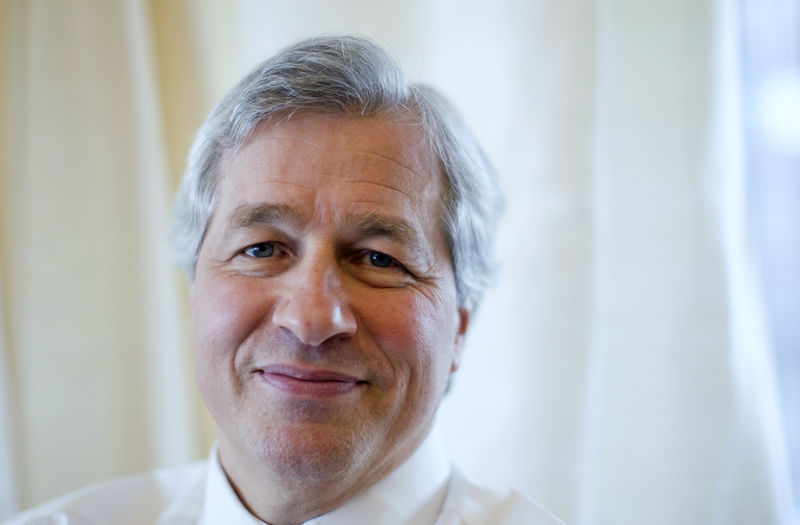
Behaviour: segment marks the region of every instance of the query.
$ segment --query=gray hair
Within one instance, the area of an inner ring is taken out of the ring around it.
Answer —
[[[432,151],[438,158],[445,180],[442,198],[445,228],[453,263],[459,306],[477,306],[494,273],[493,241],[503,201],[496,175],[486,156],[458,113],[445,98],[428,86],[409,83],[394,60],[374,42],[358,35],[311,38],[287,48],[260,65],[233,88],[212,111],[200,129],[191,150],[186,171],[175,203],[173,241],[177,261],[193,281],[199,250],[215,207],[219,164],[224,155],[241,147],[259,122],[272,118],[287,119],[298,112],[367,117],[383,113],[400,113],[412,117],[423,129]]]

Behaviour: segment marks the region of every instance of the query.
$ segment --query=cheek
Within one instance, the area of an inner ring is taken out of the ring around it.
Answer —
[[[218,376],[221,369],[234,369],[237,350],[245,339],[259,326],[265,311],[265,294],[258,293],[251,284],[244,283],[234,279],[227,279],[220,277],[209,278],[198,275],[192,289],[192,302],[193,340],[195,352],[195,362],[199,383],[204,376],[209,378]],[[212,369],[216,370],[214,374],[205,374]]]
[[[420,294],[416,294],[399,302],[395,301],[380,311],[381,326],[375,330],[383,340],[381,346],[397,372],[406,378],[410,388],[423,392],[424,396],[444,389],[454,356],[455,329],[448,301],[443,301]]]

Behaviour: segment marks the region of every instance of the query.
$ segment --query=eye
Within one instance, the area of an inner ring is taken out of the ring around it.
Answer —
[[[405,266],[394,257],[385,253],[376,250],[364,249],[356,252],[350,260],[350,271],[353,276],[369,286],[380,288],[396,288],[405,286],[413,281],[415,277]]]
[[[275,247],[273,243],[269,242],[265,242],[252,245],[247,248],[242,252],[251,257],[258,258],[264,258],[271,257],[275,252]]]
[[[369,252],[368,257],[370,264],[377,267],[384,268],[390,267],[394,263],[398,264],[394,258],[384,253],[375,251]]]
[[[374,250],[366,250],[357,255],[354,261],[366,266],[376,269],[389,269],[398,270],[406,274],[410,273],[406,267],[395,258],[382,252]]]

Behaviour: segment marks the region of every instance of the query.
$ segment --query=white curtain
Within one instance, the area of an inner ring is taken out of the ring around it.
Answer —
[[[451,0],[391,2],[301,0],[293,2],[242,0],[224,5],[210,1],[8,1],[4,3],[3,121],[2,274],[7,346],[3,347],[13,424],[0,430],[13,444],[15,491],[24,507],[98,479],[204,456],[214,434],[193,387],[186,315],[186,287],[171,266],[166,242],[169,204],[193,131],[216,99],[257,62],[293,40],[322,33],[359,32],[379,40],[397,57],[411,78],[437,85],[461,108],[500,170],[508,195],[508,210],[497,244],[503,267],[500,281],[481,306],[469,336],[466,362],[439,416],[453,459],[471,476],[494,484],[516,486],[574,524],[783,524],[790,504],[782,427],[744,221],[737,8],[733,2],[706,0],[651,2],[560,0],[469,2]]]
[[[6,351],[10,367],[14,424],[2,430],[13,438],[17,488],[21,504],[25,506],[103,477],[191,459],[203,450],[192,423],[191,365],[185,347],[185,326],[167,246],[169,185],[156,89],[149,11],[139,2],[4,2],[8,62],[1,78],[8,85],[3,124],[7,132],[7,169],[3,174],[3,277],[9,346]]]
[[[17,494],[15,472],[14,448],[12,442],[13,419],[11,415],[11,403],[9,397],[10,390],[7,357],[8,353],[6,347],[3,319],[2,303],[0,303],[0,426],[3,430],[0,436],[0,510],[6,511],[17,507]],[[0,294],[2,294],[2,282],[0,282]]]

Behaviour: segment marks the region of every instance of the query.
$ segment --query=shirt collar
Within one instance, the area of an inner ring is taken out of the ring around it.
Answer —
[[[378,523],[389,525],[433,524],[438,516],[445,498],[450,470],[439,433],[434,429],[418,448],[412,456],[386,477],[365,491],[329,513],[307,521],[305,525],[364,525]],[[260,525],[264,523],[251,514],[240,501],[228,480],[219,462],[217,447],[212,448],[205,490],[205,503],[200,525],[223,523],[247,525]]]
[[[250,513],[244,506],[239,499],[222,468],[218,453],[218,444],[215,444],[212,449],[208,463],[208,471],[205,488],[204,507],[198,525],[211,525],[223,523],[234,525],[263,525],[263,522]]]

